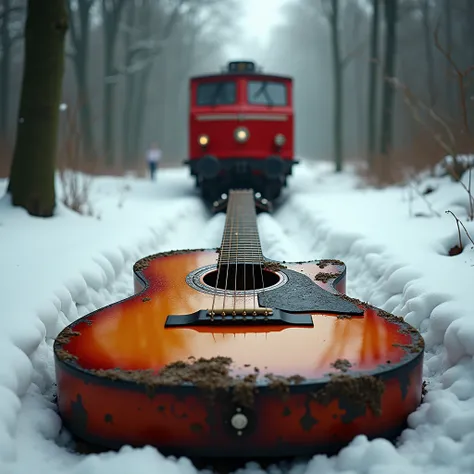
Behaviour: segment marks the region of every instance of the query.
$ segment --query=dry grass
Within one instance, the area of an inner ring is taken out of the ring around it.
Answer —
[[[62,195],[61,200],[65,206],[76,212],[82,214],[93,215],[92,205],[90,201],[90,189],[92,184],[92,180],[90,175],[81,172],[85,162],[82,147],[81,135],[78,124],[77,115],[77,110],[73,108],[68,108],[63,115],[64,125],[63,134],[59,134],[59,140],[57,166],[62,189]]]
[[[409,146],[392,150],[388,156],[380,154],[373,156],[373,166],[369,168],[366,163],[359,163],[357,169],[359,175],[367,185],[379,188],[390,185],[406,183],[407,179],[410,179],[421,172],[433,170],[435,166],[441,162],[446,155],[444,148],[435,140],[430,132],[425,130],[418,130],[412,142]],[[474,153],[474,147],[469,151],[470,146],[463,147],[463,153]]]
[[[0,141],[0,178],[8,178],[10,172],[10,168],[13,150],[11,146],[4,142]]]

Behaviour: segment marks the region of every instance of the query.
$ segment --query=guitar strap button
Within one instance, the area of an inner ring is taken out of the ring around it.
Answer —
[[[231,423],[232,427],[239,431],[243,430],[248,424],[248,418],[242,413],[235,413],[231,419]]]

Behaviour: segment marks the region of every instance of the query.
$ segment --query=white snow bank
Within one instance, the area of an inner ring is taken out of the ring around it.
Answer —
[[[4,196],[0,201],[0,258],[3,274],[0,296],[2,302],[0,344],[0,462],[16,461],[15,472],[48,471],[55,465],[60,473],[64,464],[73,462],[56,443],[62,425],[51,400],[54,392],[54,370],[52,354],[52,343],[58,332],[75,319],[100,307],[130,295],[133,291],[132,266],[139,259],[151,253],[189,246],[194,243],[209,245],[203,236],[200,242],[194,230],[205,222],[208,214],[200,200],[193,196],[193,188],[181,170],[173,170],[159,176],[158,184],[140,180],[112,178],[98,178],[93,180],[91,199],[95,216],[82,216],[59,204],[55,217],[48,219],[32,218],[22,208],[11,208],[9,196]],[[6,181],[0,183],[5,190]]]
[[[326,473],[338,472],[371,473],[386,472],[427,473],[474,472],[474,291],[474,251],[468,239],[464,240],[465,247],[461,255],[447,256],[450,247],[456,243],[457,233],[454,220],[443,212],[457,203],[458,217],[463,220],[470,235],[474,237],[474,223],[466,220],[469,198],[460,185],[446,178],[426,180],[423,185],[434,185],[435,191],[423,197],[412,197],[412,210],[427,212],[426,198],[440,217],[410,217],[404,188],[392,188],[382,191],[352,189],[356,183],[353,176],[336,177],[329,171],[311,195],[306,191],[294,193],[276,217],[291,238],[315,257],[341,259],[346,263],[348,271],[348,294],[401,316],[421,331],[426,341],[424,375],[429,390],[424,403],[409,419],[409,429],[404,432],[397,449],[382,440],[369,442],[361,436],[333,459],[318,458]]]
[[[429,473],[440,474],[474,472],[474,339],[472,282],[474,259],[469,245],[456,257],[445,256],[456,240],[457,231],[452,217],[444,214],[446,208],[456,212],[473,235],[473,223],[465,223],[466,200],[458,185],[445,178],[425,179],[419,186],[431,186],[435,191],[425,196],[431,207],[415,193],[399,187],[377,192],[357,188],[357,179],[349,173],[336,178],[328,165],[299,165],[285,195],[287,200],[273,218],[265,215],[258,216],[264,254],[279,260],[339,258],[347,262],[349,294],[401,315],[421,330],[428,344],[424,369],[429,391],[422,407],[410,417],[410,429],[405,431],[397,448],[384,440],[369,441],[363,436],[357,438],[336,457],[316,456],[310,462],[270,468],[272,474],[287,470],[292,474],[413,474]],[[52,340],[59,330],[78,317],[98,307],[129,295],[132,291],[132,264],[146,254],[177,248],[218,246],[225,218],[219,214],[208,221],[203,206],[193,193],[193,184],[184,169],[159,173],[157,184],[135,179],[103,178],[93,180],[93,210],[100,218],[77,216],[61,206],[57,217],[48,220],[34,219],[19,210],[10,208],[5,198],[0,203],[0,258],[4,277],[0,288],[2,328],[0,339],[0,473],[23,474],[34,472],[53,474],[130,473],[192,474],[197,470],[185,459],[164,458],[156,450],[123,448],[119,453],[81,456],[68,452],[68,434],[62,430],[54,402]],[[240,474],[264,473],[260,467],[251,462]],[[418,214],[429,214],[434,208],[442,217],[409,217]]]

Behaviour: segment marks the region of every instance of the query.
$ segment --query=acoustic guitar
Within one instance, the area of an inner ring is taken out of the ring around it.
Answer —
[[[345,295],[346,269],[342,261],[328,260],[293,263],[273,261],[262,256],[253,190],[232,190],[227,201],[226,220],[220,248],[209,250],[182,250],[147,256],[134,264],[135,295],[82,317],[60,332],[54,345],[59,411],[66,427],[81,440],[107,448],[153,445],[163,453],[196,457],[276,457],[335,452],[357,436],[395,438],[404,427],[408,416],[421,403],[424,342],[420,334],[403,319]]]

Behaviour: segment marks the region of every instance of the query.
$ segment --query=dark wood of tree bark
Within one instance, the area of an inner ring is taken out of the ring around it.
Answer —
[[[436,103],[436,89],[434,68],[435,68],[433,49],[433,38],[430,17],[431,11],[430,0],[423,0],[422,7],[423,21],[424,41],[426,60],[426,79],[428,88],[429,102],[429,107],[434,107]]]
[[[103,134],[105,161],[107,166],[113,166],[115,163],[115,113],[116,106],[115,101],[115,90],[117,81],[112,77],[116,75],[115,56],[116,45],[122,11],[126,3],[125,0],[115,0],[111,2],[106,0],[102,0],[102,11],[104,38],[104,57],[103,110]]]
[[[82,0],[77,3],[77,12],[72,9],[73,0],[67,0],[66,4],[68,11],[70,27],[71,40],[74,48],[73,61],[78,93],[78,107],[81,126],[82,142],[85,158],[89,161],[94,161],[96,155],[96,151],[92,123],[92,117],[90,96],[89,89],[88,72],[90,43],[90,34],[91,10],[94,0]],[[77,25],[74,21],[74,14],[77,19]]]
[[[381,147],[381,153],[386,156],[392,148],[393,129],[393,115],[394,109],[393,105],[394,101],[394,90],[391,84],[385,79],[394,77],[396,61],[396,28],[398,12],[398,0],[386,0],[385,5],[385,21],[386,25],[385,42],[385,54],[384,77],[383,87],[382,110]]]
[[[369,69],[368,112],[368,142],[367,146],[368,152],[368,160],[370,167],[373,163],[374,156],[376,152],[376,125],[377,83],[379,55],[378,49],[379,39],[379,17],[380,15],[379,0],[372,0],[373,12],[371,27]]]
[[[333,55],[333,68],[334,90],[334,148],[335,170],[337,172],[342,171],[343,165],[342,132],[343,95],[342,78],[343,73],[342,69],[338,29],[339,25],[339,0],[332,0],[332,9],[330,21],[331,23],[331,40]]]
[[[131,151],[131,116],[130,112],[132,108],[134,94],[136,81],[135,74],[128,72],[128,70],[133,63],[135,55],[134,45],[133,42],[136,35],[132,35],[132,29],[137,28],[136,14],[137,8],[132,3],[127,6],[126,24],[127,28],[123,34],[124,38],[125,66],[127,73],[125,80],[124,98],[125,106],[124,108],[125,112],[122,117],[122,154],[123,166],[126,170],[133,165],[133,157]]]
[[[9,27],[10,14],[11,4],[10,0],[3,0],[3,17],[0,21],[0,37],[1,41],[0,66],[0,139],[7,141],[9,103],[10,75],[11,53],[12,41],[10,36]]]
[[[9,188],[13,205],[25,208],[29,214],[40,217],[49,217],[53,215],[55,206],[55,189],[54,180],[56,160],[59,109],[64,69],[64,46],[68,23],[65,0],[28,0],[28,6],[25,33],[24,68],[15,147],[10,175]]]
[[[446,108],[450,116],[454,116],[454,109],[453,105],[456,101],[453,88],[452,71],[451,66],[448,61],[446,61],[445,82],[446,104]],[[443,10],[445,23],[446,49],[449,55],[452,53],[453,40],[452,27],[452,0],[444,0],[444,8]]]

